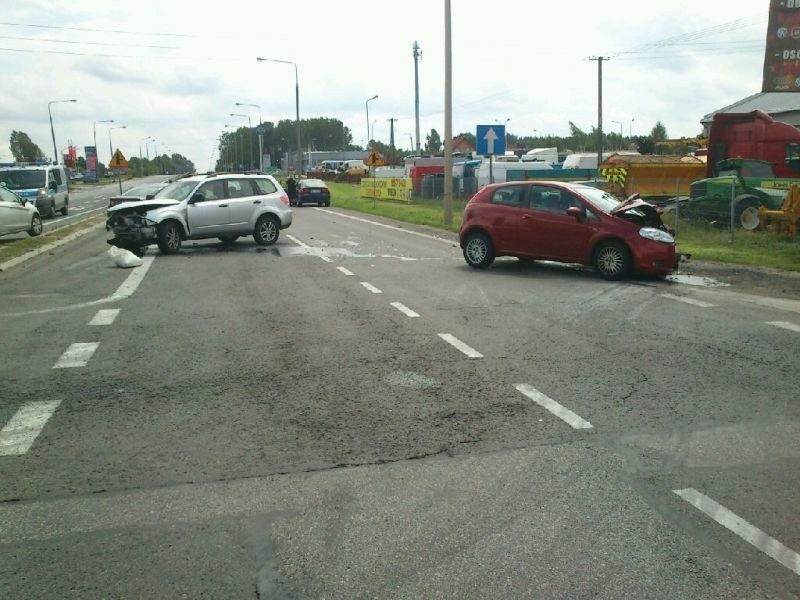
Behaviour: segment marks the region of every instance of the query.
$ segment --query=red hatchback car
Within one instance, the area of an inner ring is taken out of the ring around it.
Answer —
[[[658,209],[635,196],[622,203],[610,193],[585,185],[572,183],[527,181],[492,184],[481,189],[466,206],[459,234],[460,243],[466,262],[473,268],[487,268],[498,255],[592,265],[605,279],[618,280],[635,271],[664,277],[675,268],[679,257],[672,231],[662,222]]]

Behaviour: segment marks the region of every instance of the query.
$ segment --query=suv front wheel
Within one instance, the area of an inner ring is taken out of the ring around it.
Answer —
[[[257,243],[261,245],[272,245],[277,241],[279,234],[279,223],[276,217],[272,215],[262,215],[257,221],[254,232],[254,238]]]
[[[173,221],[167,221],[158,225],[157,233],[157,243],[161,252],[165,254],[175,254],[180,250],[181,244],[181,229],[177,222]]]

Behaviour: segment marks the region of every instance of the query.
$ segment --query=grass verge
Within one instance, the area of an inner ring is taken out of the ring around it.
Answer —
[[[783,237],[770,232],[736,230],[732,244],[727,230],[704,224],[689,223],[681,219],[678,223],[678,244],[681,252],[691,254],[694,260],[767,267],[800,272],[800,240]],[[444,225],[442,200],[416,200],[410,203],[362,198],[358,185],[328,182],[332,193],[332,206],[385,217],[409,223],[428,226],[457,232],[467,199],[458,199],[453,201],[453,222],[451,226]],[[674,227],[674,215],[666,214],[664,220]]]

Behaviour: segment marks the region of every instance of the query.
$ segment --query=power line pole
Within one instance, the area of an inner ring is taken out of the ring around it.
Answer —
[[[609,60],[609,57],[597,56],[599,57],[590,57],[589,61],[596,61],[598,64],[598,148],[597,152],[598,154],[597,169],[599,170],[601,163],[602,165],[603,143],[603,130],[602,107],[602,65],[604,60]]]
[[[420,127],[419,104],[419,88],[418,61],[422,55],[418,42],[415,41],[413,45],[414,70],[415,80],[415,112],[416,134],[416,154],[420,155]]]
[[[444,139],[444,188],[443,193],[444,224],[449,227],[452,223],[453,201],[453,160],[452,151],[453,147],[452,134],[452,49],[451,26],[451,0],[445,0],[445,31],[444,35],[445,55],[445,97],[444,101],[445,117],[444,128],[445,132]]]
[[[394,122],[399,120],[396,118],[388,118],[390,119],[386,119],[390,122],[390,147],[395,150],[394,131]]]

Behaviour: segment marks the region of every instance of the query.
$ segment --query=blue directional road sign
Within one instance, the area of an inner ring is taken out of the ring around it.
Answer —
[[[498,155],[505,155],[506,146],[505,125],[478,125],[476,136],[476,153],[483,156]]]

